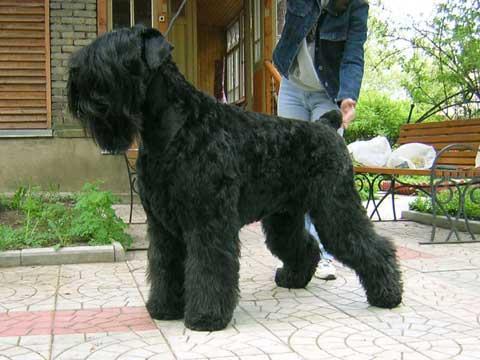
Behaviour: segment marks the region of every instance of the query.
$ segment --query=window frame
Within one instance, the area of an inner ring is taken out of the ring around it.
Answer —
[[[255,67],[262,62],[263,56],[263,30],[264,22],[262,21],[263,17],[263,0],[251,0],[251,12],[253,20],[252,23],[252,29],[253,27],[252,35],[253,63]]]
[[[113,1],[115,0],[107,0],[107,16],[108,22],[107,27],[108,31],[114,30],[113,29]],[[135,0],[128,0],[130,4],[130,25],[131,27],[135,25]],[[154,27],[155,21],[155,17],[154,13],[155,5],[155,0],[150,0],[151,14],[151,19],[150,26]]]
[[[226,29],[226,46],[225,65],[226,69],[225,74],[226,79],[225,95],[228,103],[233,104],[243,104],[246,100],[246,77],[245,44],[245,12],[242,10],[236,19],[229,24]],[[229,48],[229,33],[238,23],[238,40]],[[231,73],[231,68],[235,69]]]

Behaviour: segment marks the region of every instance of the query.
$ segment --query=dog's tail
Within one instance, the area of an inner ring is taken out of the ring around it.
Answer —
[[[338,110],[332,110],[328,112],[327,112],[320,117],[317,121],[317,122],[321,122],[326,124],[337,130],[342,126],[342,113]]]

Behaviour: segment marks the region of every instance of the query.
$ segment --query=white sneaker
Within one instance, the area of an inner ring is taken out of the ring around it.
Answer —
[[[325,259],[322,258],[319,262],[317,268],[316,272],[314,276],[319,279],[326,280],[335,280],[336,278],[336,270],[331,260]]]

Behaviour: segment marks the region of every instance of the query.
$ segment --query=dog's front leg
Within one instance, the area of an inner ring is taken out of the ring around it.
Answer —
[[[185,311],[185,325],[192,330],[203,331],[212,331],[224,329],[231,320],[238,301],[239,259],[240,252],[239,247],[238,229],[234,228],[231,224],[216,220],[215,224],[206,224],[186,235],[187,250],[188,254],[185,267],[185,296],[186,300]]]
[[[147,308],[152,318],[160,320],[166,320],[181,319],[184,314],[184,273],[185,245],[182,239],[173,235],[169,232],[161,225],[149,220],[148,229],[148,233],[150,242],[148,252],[148,275],[151,285]]]

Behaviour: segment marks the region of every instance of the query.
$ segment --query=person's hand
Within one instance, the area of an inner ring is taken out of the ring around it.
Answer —
[[[342,126],[345,129],[347,129],[351,122],[355,119],[356,113],[355,114],[356,101],[350,98],[349,98],[341,100],[340,109],[343,117]]]

